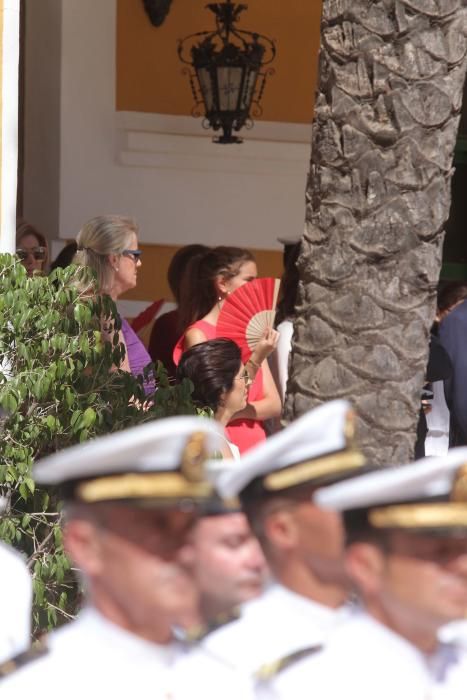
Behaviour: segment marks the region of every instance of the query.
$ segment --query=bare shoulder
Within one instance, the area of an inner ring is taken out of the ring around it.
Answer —
[[[191,328],[187,330],[185,335],[184,348],[185,350],[190,348],[195,345],[206,342],[207,338],[205,334],[201,330],[197,328]]]

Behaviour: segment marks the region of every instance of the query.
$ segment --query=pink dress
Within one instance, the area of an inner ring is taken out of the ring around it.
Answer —
[[[262,421],[251,419],[240,419],[235,420],[228,424],[226,431],[228,439],[233,443],[238,446],[241,454],[245,452],[252,447],[266,439],[266,433]],[[248,396],[248,402],[258,401],[264,397],[262,369],[260,369],[257,373],[254,381],[249,389]],[[199,320],[186,329],[197,328],[205,335],[207,340],[211,340],[217,338],[215,326],[203,320]],[[184,350],[184,345],[185,333],[179,340],[176,345],[173,354],[174,365],[178,365]]]

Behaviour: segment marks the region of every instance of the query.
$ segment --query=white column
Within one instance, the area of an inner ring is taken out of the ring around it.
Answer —
[[[17,179],[18,149],[18,91],[19,69],[19,32],[20,0],[3,0],[3,26],[1,48],[2,73],[1,90],[1,141],[0,164],[0,252],[13,252],[15,248],[16,219]]]

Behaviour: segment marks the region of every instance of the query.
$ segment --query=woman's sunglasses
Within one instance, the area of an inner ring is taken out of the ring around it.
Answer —
[[[252,383],[251,377],[250,376],[247,370],[245,369],[243,373],[239,376],[235,378],[239,379],[244,380],[246,388],[247,387],[248,388]]]
[[[124,256],[128,257],[132,257],[135,263],[136,263],[140,260],[142,253],[142,251],[138,249],[133,250],[129,249],[125,249],[127,250],[123,250],[121,254]]]
[[[46,256],[46,248],[42,246],[38,246],[30,250],[18,249],[16,250],[16,254],[21,261],[27,260],[28,256],[32,255],[35,260],[38,261],[45,260]]]

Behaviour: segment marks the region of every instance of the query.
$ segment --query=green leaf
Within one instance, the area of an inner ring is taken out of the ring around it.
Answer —
[[[81,422],[81,427],[85,428],[89,428],[90,427],[95,423],[96,419],[96,414],[95,410],[91,407],[88,407],[84,412]]]
[[[26,477],[24,481],[28,489],[31,494],[34,494],[35,488],[35,484],[34,480],[30,477]]]
[[[36,605],[37,604],[41,605],[43,603],[44,599],[45,590],[45,586],[42,580],[35,578],[33,581],[33,587]]]
[[[56,425],[56,420],[54,416],[50,415],[48,415],[45,422],[46,422],[47,428],[48,426],[50,430],[54,430],[54,429]]]
[[[65,391],[65,398],[67,406],[70,407],[73,405],[74,401],[74,395],[72,391],[68,386]]]
[[[48,492],[47,491],[43,491],[45,492],[42,492],[42,507],[44,511],[47,511],[49,504],[50,500],[50,496]]]
[[[58,547],[62,545],[62,534],[60,528],[56,527],[54,529],[54,542],[56,547]]]
[[[7,394],[2,400],[2,406],[4,410],[8,412],[13,413],[17,410],[18,406],[18,403],[15,397],[11,394]]]
[[[81,419],[83,413],[79,410],[75,410],[72,415],[71,419],[70,424],[73,430],[77,430],[78,423]]]

